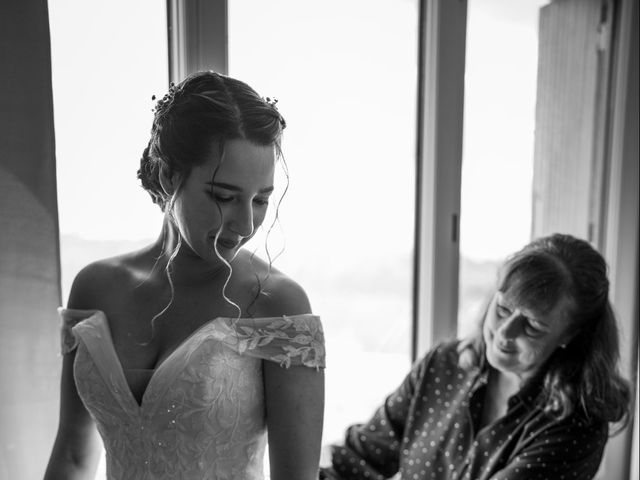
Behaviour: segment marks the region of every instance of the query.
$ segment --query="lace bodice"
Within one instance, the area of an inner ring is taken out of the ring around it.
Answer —
[[[62,353],[77,349],[74,365],[74,375],[79,394],[95,421],[103,440],[106,452],[108,479],[255,480],[263,478],[262,466],[266,440],[262,360],[278,362],[281,366],[302,365],[314,368],[324,367],[325,356],[323,334],[319,318],[310,314],[269,318],[240,319],[216,318],[204,324],[186,339],[155,369],[139,405],[131,392],[112,342],[107,318],[102,311],[70,310],[61,309],[62,325]]]

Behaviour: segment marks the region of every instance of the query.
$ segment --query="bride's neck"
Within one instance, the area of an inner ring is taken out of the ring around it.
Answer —
[[[228,272],[228,267],[222,261],[214,264],[205,261],[192,251],[181,237],[177,229],[169,220],[164,219],[162,230],[155,244],[155,250],[158,260],[157,264],[162,272],[170,262],[171,279],[175,286],[191,286],[210,282],[221,277],[221,273]]]

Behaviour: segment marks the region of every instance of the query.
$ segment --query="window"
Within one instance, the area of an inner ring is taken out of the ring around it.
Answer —
[[[304,2],[291,0],[274,3],[246,0],[229,2],[229,73],[253,85],[261,95],[279,98],[278,107],[287,120],[283,148],[292,181],[279,213],[287,248],[274,265],[304,285],[315,313],[322,316],[327,342],[327,374],[324,443],[340,440],[348,424],[366,419],[409,370],[411,347],[411,312],[414,210],[418,1],[377,0]],[[281,239],[272,247],[277,252]]]
[[[56,148],[63,304],[66,304],[71,283],[78,270],[92,261],[132,250],[153,241],[160,230],[162,218],[160,210],[139,186],[136,175],[140,157],[148,139],[152,120],[152,94],[164,95],[168,82],[166,16],[164,2],[146,3],[117,0],[109,2],[82,2],[66,0],[49,3]],[[96,478],[106,478],[105,466],[103,457]]]
[[[538,41],[538,10],[548,0],[528,0],[515,3],[508,0],[472,0],[468,2],[465,85],[465,105],[461,196],[460,253],[458,334],[462,336],[471,330],[496,282],[497,268],[506,256],[520,249],[530,240],[532,216],[532,194]]]
[[[419,5],[456,9],[448,2],[408,0],[367,0],[313,2],[236,0],[229,2],[229,73],[254,85],[262,95],[280,98],[279,106],[288,123],[283,147],[292,182],[280,210],[282,230],[276,229],[269,246],[272,252],[287,244],[275,265],[300,282],[307,290],[315,312],[323,316],[328,346],[326,421],[324,443],[339,440],[347,424],[365,419],[406,373],[410,362],[415,168],[416,67]],[[589,72],[579,94],[594,101],[579,130],[591,143],[581,142],[586,151],[596,151],[594,177],[585,176],[579,188],[601,194],[607,166],[602,164],[602,95],[608,94],[608,32],[612,32],[609,0],[582,0],[472,0],[468,3],[465,109],[460,238],[460,287],[458,333],[468,333],[503,257],[524,245],[530,237],[564,225],[574,208],[581,208],[575,233],[601,240],[602,198],[554,195],[563,189],[543,175],[536,178],[536,155],[543,156],[533,132],[550,120],[535,107],[543,84],[574,85],[571,78],[540,77],[540,71],[565,53],[556,47],[576,36],[573,29],[551,22],[568,9],[564,19],[589,31],[587,44],[598,58],[584,56]],[[160,213],[136,182],[135,173],[151,122],[151,94],[164,94],[167,82],[166,15],[163,3],[151,9],[119,0],[106,6],[65,0],[51,3],[50,7],[64,297],[77,270],[91,260],[135,248],[156,236],[161,220]],[[558,200],[571,199],[558,218],[552,216]],[[445,181],[443,189],[457,188],[458,181]],[[424,267],[439,273],[430,257]],[[633,2],[621,1],[628,14]],[[463,33],[449,28],[459,40]],[[562,170],[562,180],[572,179]],[[421,322],[432,319],[428,311]],[[259,237],[254,248],[263,248]],[[541,28],[540,15],[548,22]],[[574,32],[554,38],[555,33]]]
[[[126,251],[156,238],[161,226],[161,212],[140,187],[136,177],[140,157],[148,139],[152,120],[152,95],[163,95],[168,83],[166,16],[164,3],[153,6],[118,0],[110,3],[67,1],[52,2],[49,7],[52,50],[52,72],[56,142],[58,199],[61,239],[61,256],[63,299],[65,303],[71,283],[78,270],[91,261]]]

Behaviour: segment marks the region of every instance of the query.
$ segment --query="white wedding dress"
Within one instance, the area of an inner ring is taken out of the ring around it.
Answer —
[[[284,367],[299,365],[321,369],[325,364],[324,340],[320,318],[310,314],[269,318],[217,318],[210,320],[185,339],[172,354],[154,370],[139,403],[132,393],[113,345],[107,318],[102,311],[60,309],[62,320],[62,353],[67,353],[77,348],[74,366],[74,375],[79,394],[96,423],[106,450],[107,478],[117,480],[169,479],[174,480],[263,480],[263,459],[266,442],[266,431],[262,360],[277,362]]]

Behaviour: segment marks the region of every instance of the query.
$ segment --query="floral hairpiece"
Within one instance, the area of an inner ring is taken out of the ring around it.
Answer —
[[[282,116],[279,112],[277,107],[278,99],[269,97],[263,97],[263,101],[266,103],[277,112],[280,120],[280,122],[282,129],[286,128],[286,122]]]
[[[266,97],[262,99],[272,107],[276,109],[277,111],[277,107],[278,99],[269,97]]]
[[[157,101],[156,106],[151,110],[154,112],[158,112],[168,103],[173,99],[178,89],[174,82],[170,82],[169,86],[169,90],[161,99]],[[152,101],[156,100],[156,95],[152,95],[151,99]]]

